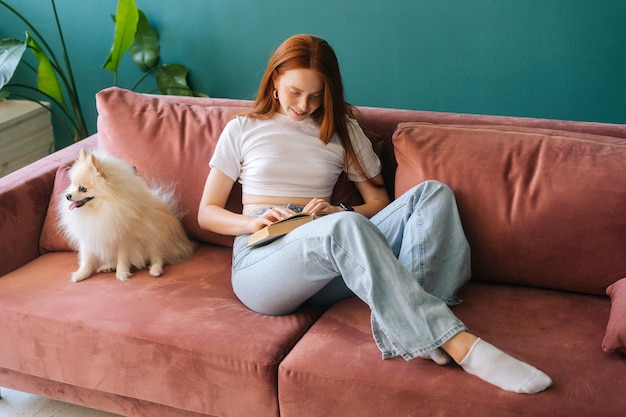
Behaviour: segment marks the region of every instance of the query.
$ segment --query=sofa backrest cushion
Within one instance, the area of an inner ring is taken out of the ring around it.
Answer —
[[[466,126],[419,123],[399,124],[393,139],[398,167],[395,180],[396,196],[423,180],[434,179],[448,184],[455,192],[464,227],[472,249],[472,269],[474,278],[523,284],[597,294],[603,294],[607,286],[626,275],[626,175],[626,139],[560,131],[509,126]]]
[[[48,252],[67,251],[72,251],[77,250],[65,236],[59,226],[60,216],[59,207],[65,202],[69,208],[69,203],[65,198],[65,190],[70,186],[69,171],[72,165],[62,165],[57,170],[49,204],[45,220],[40,237],[39,244],[39,248],[41,255]]]
[[[236,115],[249,109],[251,102],[246,100],[212,99],[142,94],[113,87],[99,92],[96,97],[98,113],[98,147],[132,164],[144,179],[155,184],[175,188],[178,201],[184,212],[183,225],[191,237],[201,241],[230,246],[234,238],[209,232],[200,228],[197,221],[198,208],[205,181],[210,169],[208,164],[220,135],[226,123]],[[334,190],[333,201],[344,201],[350,204],[358,204],[361,198],[354,186],[343,176]],[[226,207],[235,212],[241,212],[241,187],[236,183]]]

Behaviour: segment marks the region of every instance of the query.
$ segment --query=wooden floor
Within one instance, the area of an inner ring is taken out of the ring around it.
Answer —
[[[41,397],[4,388],[0,388],[0,393],[3,397],[0,400],[0,416],[5,417],[118,417],[117,415],[100,411],[90,409]]]

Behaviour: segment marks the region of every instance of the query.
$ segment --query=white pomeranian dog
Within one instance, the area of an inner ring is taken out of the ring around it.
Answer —
[[[66,201],[60,200],[59,207],[61,228],[79,253],[79,269],[71,274],[71,281],[76,282],[89,278],[94,272],[116,272],[116,278],[124,282],[132,276],[131,267],[142,269],[149,265],[149,274],[155,277],[162,276],[164,264],[180,261],[192,255],[194,246],[187,236],[180,222],[179,214],[170,193],[149,187],[128,163],[101,152],[81,150],[79,157],[69,171],[71,183],[65,192]]]

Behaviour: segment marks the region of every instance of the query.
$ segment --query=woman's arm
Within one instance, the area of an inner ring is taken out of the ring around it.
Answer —
[[[229,177],[218,169],[212,168],[207,178],[201,200],[198,213],[198,221],[201,228],[217,233],[225,235],[235,235],[252,233],[272,222],[262,217],[255,217],[234,213],[225,209],[226,204],[235,182]]]
[[[359,213],[369,218],[373,216],[390,203],[388,198],[385,187],[378,187],[367,181],[355,183],[355,184],[365,203],[354,207],[355,212]],[[337,206],[333,206],[326,200],[319,198],[314,198],[303,209],[304,212],[313,213],[321,211],[332,212],[341,212],[344,210]],[[379,175],[373,178],[374,182],[382,184],[382,177]]]
[[[365,204],[354,207],[355,211],[369,218],[370,218],[376,214],[390,203],[390,201],[384,186],[378,187],[367,181],[362,181],[355,184],[364,201]],[[376,184],[383,184],[383,180],[380,174],[373,179]]]

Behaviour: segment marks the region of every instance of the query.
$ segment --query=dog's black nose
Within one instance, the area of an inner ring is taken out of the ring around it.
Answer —
[[[66,199],[70,201],[72,200],[72,194],[66,194]]]

